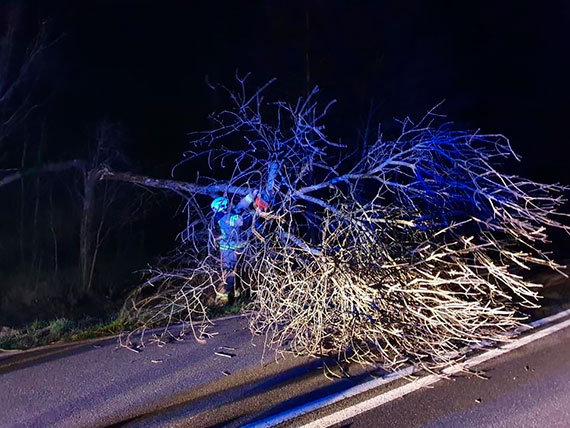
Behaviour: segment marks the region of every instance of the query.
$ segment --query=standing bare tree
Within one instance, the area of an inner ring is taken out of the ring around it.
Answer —
[[[188,222],[180,249],[165,267],[151,270],[154,295],[133,294],[126,307],[146,324],[207,319],[206,305],[220,277],[220,263],[216,225],[208,208],[212,197],[226,196],[231,204],[256,189],[269,204],[269,211],[254,210],[247,244],[238,264],[238,279],[251,293],[250,317],[252,331],[268,333],[270,346],[304,355],[336,355],[344,359],[367,363],[380,361],[389,369],[411,360],[430,368],[448,363],[462,346],[486,339],[503,341],[505,332],[525,319],[520,309],[537,305],[537,285],[528,281],[520,274],[535,264],[560,269],[540,246],[547,242],[546,227],[568,230],[557,210],[563,203],[564,186],[542,184],[499,171],[502,160],[517,158],[505,136],[457,130],[432,110],[417,122],[404,119],[398,136],[386,137],[381,132],[356,162],[346,147],[329,139],[325,133],[326,113],[333,103],[319,107],[316,89],[293,104],[266,101],[263,95],[271,82],[250,94],[246,89],[246,78],[238,78],[241,90],[229,93],[234,108],[213,115],[214,130],[192,134],[194,148],[186,153],[183,162],[202,161],[214,174],[201,169],[194,183],[176,189],[187,201]]]
[[[107,211],[116,200],[118,188],[108,183],[100,183],[104,171],[111,167],[123,166],[129,163],[119,146],[123,136],[124,130],[120,124],[104,120],[98,123],[94,135],[94,144],[87,161],[82,163],[83,185],[81,195],[82,209],[80,225],[79,250],[79,260],[81,293],[88,293],[92,290],[94,274],[97,261],[97,257],[104,240],[108,236],[111,229],[109,225],[105,223]],[[115,225],[129,222],[128,217],[122,221],[115,221]]]

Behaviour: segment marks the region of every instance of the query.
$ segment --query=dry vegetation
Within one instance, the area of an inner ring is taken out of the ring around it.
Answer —
[[[264,101],[267,85],[250,95],[246,90],[246,79],[239,79],[241,91],[229,92],[234,107],[211,117],[215,125],[212,131],[193,134],[193,149],[185,154],[184,162],[201,161],[215,171],[209,179],[204,169],[187,189],[176,189],[187,201],[188,228],[182,233],[182,245],[162,267],[149,270],[149,281],[129,298],[124,311],[142,321],[140,332],[151,325],[199,320],[208,325],[208,305],[221,270],[216,241],[217,231],[208,207],[212,196],[225,194],[233,202],[252,189],[260,189],[270,201],[269,212],[256,212],[247,247],[239,262],[240,285],[250,293],[249,313],[252,332],[267,334],[269,346],[302,355],[335,355],[344,360],[381,364],[389,370],[410,361],[432,369],[449,363],[463,346],[486,340],[505,340],[504,334],[525,319],[521,308],[537,306],[537,285],[526,280],[522,274],[533,265],[544,265],[556,270],[560,268],[541,248],[547,242],[546,227],[568,229],[557,210],[563,203],[564,186],[541,184],[499,171],[502,162],[516,156],[505,137],[456,130],[432,110],[419,121],[403,120],[397,136],[385,136],[379,131],[374,142],[355,152],[327,138],[323,127],[330,104],[320,108],[316,101],[317,90],[293,104]],[[196,338],[202,340],[203,329],[195,329]]]

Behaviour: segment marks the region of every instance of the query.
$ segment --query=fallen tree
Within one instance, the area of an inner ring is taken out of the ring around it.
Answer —
[[[212,115],[213,130],[191,134],[193,147],[181,161],[206,164],[194,182],[172,188],[186,200],[187,225],[180,247],[163,265],[149,270],[149,281],[129,297],[124,312],[141,320],[143,330],[150,325],[198,320],[208,323],[207,305],[221,276],[216,226],[209,209],[211,197],[225,195],[234,205],[241,196],[257,189],[269,203],[269,212],[254,211],[249,240],[237,266],[240,284],[252,294],[249,313],[252,332],[267,334],[269,346],[300,355],[336,355],[341,359],[367,363],[380,362],[389,370],[409,361],[431,368],[449,363],[460,347],[486,340],[505,340],[505,333],[525,320],[523,308],[537,306],[539,284],[528,282],[522,274],[534,264],[560,269],[543,248],[549,227],[570,230],[561,220],[567,215],[559,213],[566,186],[543,184],[499,171],[502,162],[509,158],[518,159],[505,136],[457,130],[432,110],[419,121],[402,120],[399,135],[387,137],[378,132],[377,139],[358,154],[327,137],[324,126],[330,103],[321,108],[316,100],[317,90],[293,104],[266,101],[262,96],[270,83],[248,95],[245,78],[239,78],[240,91],[229,93],[234,108]],[[144,185],[144,178],[132,181]],[[200,340],[201,331],[193,331]]]

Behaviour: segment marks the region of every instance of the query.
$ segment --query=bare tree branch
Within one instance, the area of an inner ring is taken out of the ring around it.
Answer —
[[[138,185],[149,188],[153,188],[172,191],[185,196],[198,194],[207,195],[213,195],[223,193],[231,193],[241,195],[246,195],[249,189],[236,186],[229,186],[224,184],[206,185],[199,185],[175,180],[151,178],[152,177],[138,175],[126,172],[118,172],[104,169],[99,172],[99,180],[109,180],[120,181]]]
[[[0,187],[7,185],[11,183],[22,179],[26,177],[47,173],[61,172],[70,169],[83,169],[86,163],[82,160],[76,159],[74,160],[50,163],[33,168],[18,171],[3,177],[0,180]]]
[[[547,242],[546,227],[570,231],[561,212],[566,186],[539,183],[498,171],[503,160],[517,158],[505,136],[457,130],[432,109],[417,124],[408,119],[402,120],[400,134],[388,139],[381,134],[367,146],[361,159],[346,155],[344,146],[327,138],[324,123],[330,103],[321,108],[316,101],[317,90],[291,104],[265,101],[262,95],[267,85],[248,95],[245,78],[238,77],[240,91],[229,93],[234,107],[211,116],[215,129],[191,134],[193,148],[185,154],[184,162],[199,158],[206,160],[211,176],[204,167],[197,182],[183,184],[117,175],[126,181],[174,190],[187,198],[188,222],[180,249],[161,268],[150,268],[151,284],[157,291],[149,297],[131,300],[131,312],[147,325],[177,321],[208,320],[206,306],[221,275],[217,227],[203,200],[197,201],[196,195],[242,194],[257,188],[269,204],[268,212],[255,211],[247,244],[238,264],[239,281],[252,295],[250,320],[252,331],[266,333],[271,347],[301,355],[331,355],[365,364],[380,361],[388,370],[410,361],[430,369],[448,365],[463,347],[484,340],[506,340],[505,332],[524,321],[523,308],[537,306],[537,285],[516,273],[537,264],[559,270],[560,266],[540,247]],[[230,166],[232,172],[221,180],[219,174]]]

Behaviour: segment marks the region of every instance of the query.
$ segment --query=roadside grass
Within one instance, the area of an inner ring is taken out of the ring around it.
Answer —
[[[35,321],[21,328],[17,329],[6,327],[0,328],[0,352],[3,351],[23,350],[50,344],[68,342],[88,339],[113,335],[118,334],[129,328],[129,323],[114,317],[104,320],[88,317],[80,320],[75,321],[64,318],[60,318],[49,320],[41,320]]]
[[[37,320],[20,328],[0,327],[0,352],[24,350],[51,344],[77,341],[102,337],[117,335],[136,328],[136,321],[121,318],[116,314],[104,319],[88,317],[76,321],[63,318],[58,318],[50,320]],[[241,313],[246,309],[248,302],[241,300],[223,307],[210,307],[207,314],[213,319]]]
[[[214,306],[209,306],[207,314],[212,318],[218,318],[226,316],[236,315],[244,312],[248,307],[249,301],[241,299],[224,306],[220,307]]]

